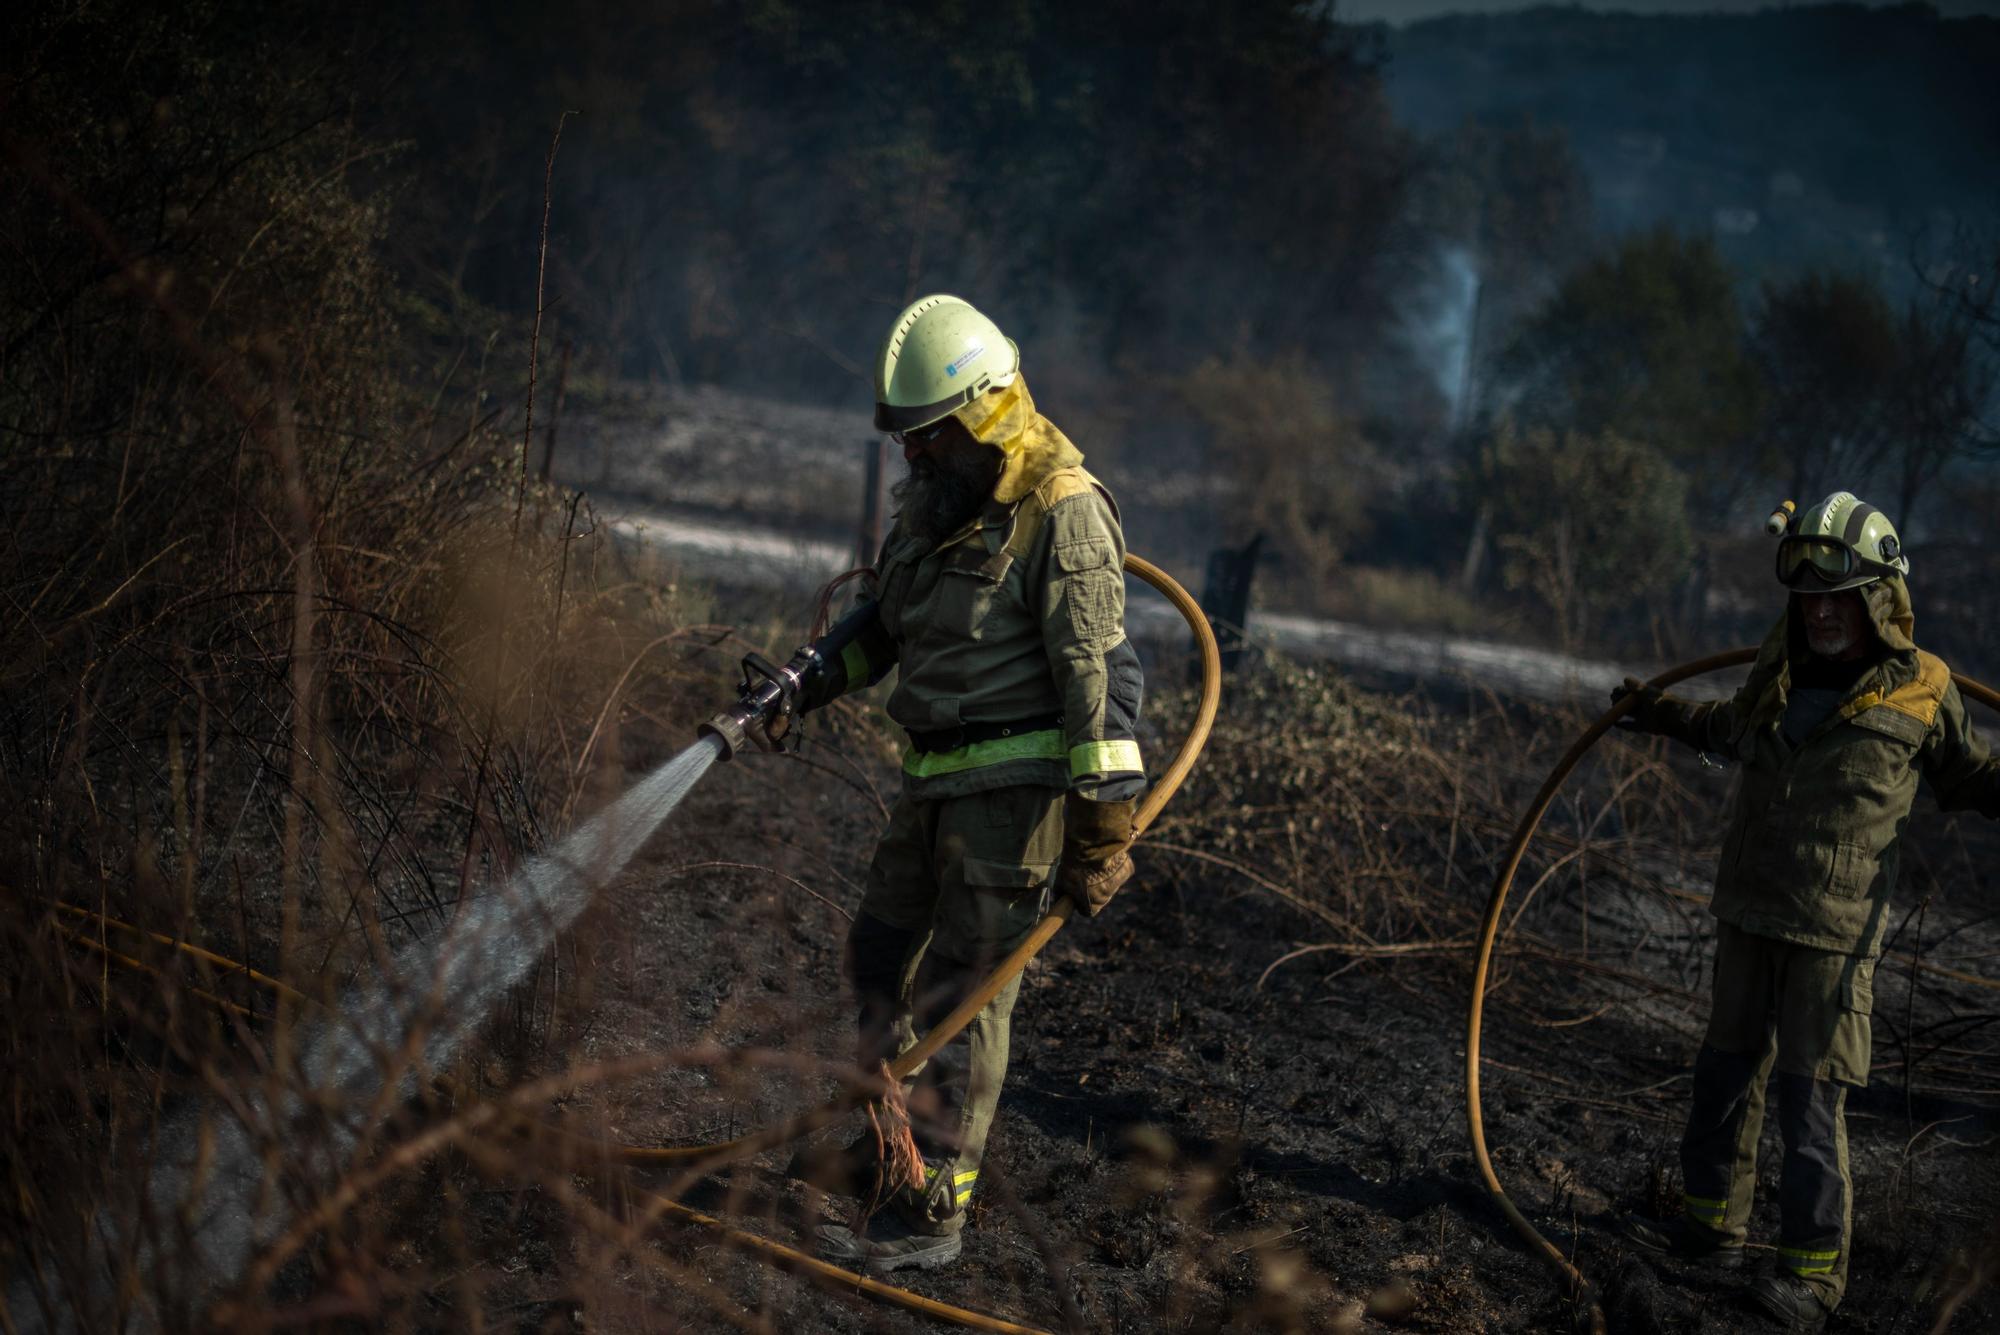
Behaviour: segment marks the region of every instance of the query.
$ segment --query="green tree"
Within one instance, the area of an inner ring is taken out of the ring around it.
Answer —
[[[1839,487],[1879,496],[1900,515],[1911,515],[1931,485],[1952,466],[1991,445],[1980,418],[1992,387],[1991,360],[1982,355],[1975,322],[1951,302],[1913,303],[1899,316],[1874,281],[1847,274],[1817,271],[1765,286],[1752,320],[1751,351],[1766,387],[1759,445],[1799,501]]]
[[[1759,422],[1760,382],[1745,345],[1745,326],[1732,272],[1711,240],[1660,229],[1630,238],[1615,251],[1578,267],[1513,337],[1501,361],[1512,415],[1524,425],[1618,436],[1658,451],[1677,468],[1704,481],[1696,500],[1705,514],[1724,512],[1761,469],[1763,461],[1745,449]]]
[[[1480,459],[1474,482],[1491,507],[1493,535],[1504,585],[1528,595],[1552,617],[1565,648],[1645,624],[1648,608],[1683,582],[1690,573],[1693,544],[1687,516],[1687,483],[1684,475],[1655,448],[1615,433],[1558,432],[1541,426],[1520,430],[1505,424]]]
[[[1389,304],[1407,153],[1367,51],[1310,0],[1095,0],[1081,4],[821,4],[768,0],[749,6],[617,1],[582,24],[570,12],[445,1],[396,20],[411,51],[451,53],[434,77],[415,81],[391,119],[416,141],[432,190],[469,202],[460,218],[440,211],[423,220],[427,265],[480,299],[516,309],[539,215],[542,158],[557,111],[574,107],[558,169],[551,257],[568,326],[626,374],[660,370],[800,396],[853,393],[881,331],[902,303],[926,290],[955,290],[986,305],[1032,355],[1041,387],[1073,394],[1105,384],[1103,365],[1188,366],[1242,329],[1246,346],[1270,355],[1303,346],[1328,368],[1370,345]]]
[[[1893,438],[1892,391],[1900,372],[1902,351],[1895,314],[1876,284],[1841,273],[1810,272],[1792,280],[1765,284],[1751,320],[1750,351],[1766,388],[1758,447],[1793,495],[1803,501],[1838,487],[1860,490],[1886,457]]]
[[[1924,306],[1913,303],[1902,320],[1899,372],[1891,389],[1891,419],[1896,426],[1887,465],[1900,515],[1909,515],[1935,482],[1959,461],[1992,454],[2000,440],[1985,414],[1994,402],[1996,367],[1993,352],[1980,341],[1978,327],[1949,305]]]

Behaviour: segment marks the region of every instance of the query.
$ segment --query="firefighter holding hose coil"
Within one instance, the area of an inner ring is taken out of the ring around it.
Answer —
[[[767,682],[709,725],[731,749],[770,719],[785,720],[898,672],[886,709],[908,735],[901,790],[868,872],[864,896],[847,942],[848,971],[859,1007],[858,1058],[870,1072],[916,1043],[1037,927],[1057,894],[1094,915],[1133,873],[1127,849],[1145,776],[1136,734],[1142,689],[1140,663],[1124,632],[1124,542],[1115,505],[1067,437],[1035,409],[1014,343],[968,302],[937,294],[912,303],[894,322],[877,363],[875,424],[901,443],[910,472],[893,490],[899,512],[854,610],[783,669],[761,664]],[[823,1226],[820,1249],[828,1259],[871,1273],[945,1265],[957,1257],[1008,1063],[1010,1014],[1020,986],[1017,975],[901,1091],[913,1140],[869,1130],[843,1151],[801,1154],[792,1173],[880,1205],[854,1226]],[[908,1148],[884,1164],[883,1146]]]
[[[1747,1296],[1786,1330],[1819,1331],[1841,1299],[1848,1273],[1852,1202],[1844,1114],[1847,1089],[1866,1084],[1870,1067],[1872,988],[1897,875],[1901,839],[1921,777],[1944,807],[2000,817],[2000,767],[1973,729],[1947,665],[1914,644],[1907,557],[1887,516],[1848,493],[1839,491],[1794,517],[1779,515],[1778,578],[1791,592],[1785,614],[1767,637],[1744,685],[1728,701],[1695,704],[1628,681],[1617,695],[1639,694],[1626,726],[1677,739],[1742,766],[1710,907],[1718,921],[1711,1017],[1694,1067],[1691,1105],[1681,1145],[1685,1210],[1673,1221],[1627,1220],[1630,1238],[1648,1251],[1716,1269],[1742,1266],[1767,1081],[1776,1070],[1783,1159],[1777,1268],[1752,1282]]]

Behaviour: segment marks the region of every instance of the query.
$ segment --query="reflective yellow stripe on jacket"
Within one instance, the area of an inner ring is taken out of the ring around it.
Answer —
[[[930,778],[1022,759],[1061,760],[1065,757],[1064,733],[1059,729],[1045,729],[1018,735],[977,742],[951,750],[926,753],[919,752],[913,747],[906,750],[903,763],[904,773],[917,778]]]
[[[858,641],[849,644],[841,653],[844,671],[844,691],[861,689],[869,683],[873,670],[864,647]]]
[[[1143,771],[1143,761],[1138,743],[1128,738],[1088,742],[1069,748],[1068,757],[1072,780],[1091,774],[1109,774],[1138,773]]]
[[[1086,743],[1064,750],[1065,735],[1061,729],[1048,729],[978,742],[947,751],[923,753],[911,748],[906,750],[902,769],[916,778],[928,778],[1021,759],[1067,760],[1072,779],[1092,774],[1112,774],[1143,771],[1143,760],[1136,740],[1111,740]]]

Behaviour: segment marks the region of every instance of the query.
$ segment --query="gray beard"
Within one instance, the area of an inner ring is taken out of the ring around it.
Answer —
[[[989,496],[998,477],[999,461],[975,457],[941,464],[925,457],[913,460],[905,477],[894,485],[891,495],[898,508],[898,518],[907,532],[932,547],[973,519]]]

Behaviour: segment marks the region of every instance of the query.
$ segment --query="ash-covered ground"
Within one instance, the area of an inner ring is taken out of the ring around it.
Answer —
[[[1221,725],[1196,776],[1136,852],[1141,874],[1100,920],[1073,922],[1030,968],[1015,1015],[1012,1070],[961,1262],[897,1280],[920,1294],[1039,1328],[1103,1331],[1310,1330],[1558,1331],[1583,1315],[1483,1192],[1466,1132],[1464,1042],[1475,928],[1514,819],[1599,696],[1556,707],[1496,696],[1477,671],[1331,671],[1274,662],[1229,682]],[[1483,1110],[1495,1167],[1517,1205],[1593,1280],[1612,1331],[1760,1330],[1735,1278],[1719,1281],[1635,1256],[1615,1227],[1621,1214],[1678,1209],[1678,1134],[1706,1005],[1711,928],[1703,906],[1731,776],[1665,746],[1613,738],[1559,799],[1517,885],[1486,1011]],[[848,1057],[852,1017],[840,971],[843,936],[896,780],[894,734],[872,704],[809,724],[801,756],[748,756],[717,768],[555,953],[561,1015],[499,1026],[493,1083],[646,1054],[697,1054],[637,1078],[587,1085],[549,1111],[574,1130],[631,1146],[720,1142],[824,1103]],[[1833,1331],[1978,1331],[2000,1323],[2000,1301],[1978,1282],[2000,1250],[2000,1058],[1989,1032],[2000,947],[2000,838],[1979,820],[1919,814],[1876,996],[1874,1081],[1848,1103],[1856,1196],[1852,1283]],[[736,599],[790,602],[851,544],[866,424],[835,414],[694,394],[599,425],[569,462],[676,529],[761,534],[793,575],[696,562],[685,543],[650,557]],[[645,1230],[644,1263],[611,1265],[547,1185],[470,1192],[465,1243],[496,1258],[480,1310],[524,1328],[928,1331],[936,1321],[786,1274],[708,1230],[666,1218]],[[786,1148],[707,1176],[589,1162],[569,1182],[629,1222],[663,1191],[751,1232],[810,1250],[815,1226],[853,1209],[785,1177]],[[1164,759],[1188,715],[1172,628],[1147,628],[1152,756]],[[1752,1267],[1773,1261],[1779,1152],[1774,1116],[1766,1129]],[[456,1169],[444,1160],[424,1172],[407,1209],[440,1211]],[[843,1141],[859,1128],[853,1115],[820,1136]],[[633,748],[629,774],[660,758]]]
[[[1484,719],[1462,753],[1443,752],[1448,710],[1414,730],[1398,720],[1423,702],[1335,687],[1327,698],[1355,721],[1323,745],[1415,771],[1512,736],[1519,754],[1491,762],[1510,777],[1488,791],[1463,787],[1449,848],[1440,813],[1390,810],[1429,789],[1406,779],[1368,790],[1342,832],[1221,792],[1290,749],[1254,759],[1256,724],[1217,736],[1218,757],[1137,852],[1142,874],[1100,920],[1074,922],[1032,965],[1015,1014],[1013,1064],[963,1259],[949,1270],[899,1280],[921,1294],[1046,1329],[1562,1331],[1578,1313],[1485,1197],[1471,1161],[1463,1100],[1469,937],[1505,833],[1504,796],[1532,788],[1561,728],[1543,716]],[[1622,1211],[1676,1208],[1678,1128],[1706,1002],[1704,887],[1727,776],[1633,747],[1606,762],[1670,794],[1667,818],[1606,804],[1601,774],[1552,816],[1546,857],[1530,861],[1486,1013],[1485,1115],[1496,1167],[1516,1202],[1598,1284],[1612,1331],[1760,1330],[1734,1279],[1719,1282],[1635,1257],[1614,1227]],[[569,1012],[514,1072],[718,1043],[761,1064],[683,1067],[581,1093],[559,1110],[569,1124],[632,1145],[720,1141],[821,1102],[850,1042],[840,946],[893,775],[885,732],[863,719],[817,730],[801,758],[747,757],[718,768],[573,936]],[[1916,966],[1916,914],[1899,931],[1877,990],[1875,1082],[1849,1103],[1856,1200],[1853,1282],[1834,1331],[1928,1332],[1992,1235],[1999,1175],[1990,992]],[[703,1229],[665,1221],[651,1235],[662,1269],[622,1269],[589,1295],[592,1329],[721,1328],[730,1312],[779,1330],[918,1331],[935,1322],[782,1274]],[[1933,814],[1919,818],[1902,908],[1923,909],[1922,963],[1990,976],[1996,942],[1990,830]],[[601,1166],[577,1178],[628,1212],[664,1188],[751,1231],[809,1249],[814,1226],[852,1208],[784,1178],[782,1150],[691,1184],[672,1171]],[[526,1328],[562,1329],[573,1311],[575,1231],[535,1191],[478,1198],[508,1277],[487,1303],[512,1295]],[[1778,1150],[1768,1126],[1752,1264],[1771,1261]],[[1960,1308],[1949,1330],[1991,1329],[2000,1311],[1990,1290]],[[1367,900],[1370,863],[1406,867],[1393,899]],[[1241,707],[1260,711],[1286,690],[1252,685]],[[1381,912],[1403,915],[1399,933],[1372,927]],[[1340,946],[1279,964],[1310,944]],[[1686,821],[1684,846],[1662,831]]]

